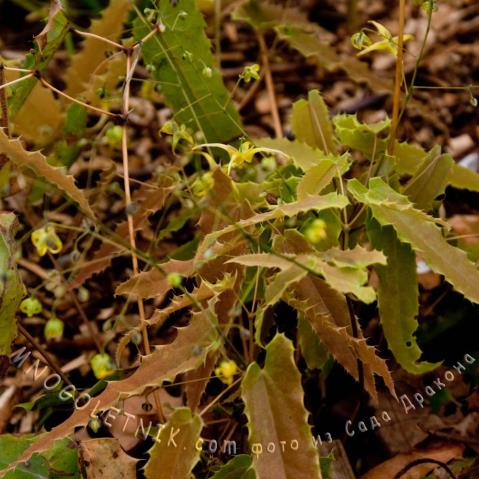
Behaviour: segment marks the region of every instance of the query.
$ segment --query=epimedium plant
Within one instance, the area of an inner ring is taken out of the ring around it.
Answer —
[[[188,478],[199,461],[206,415],[220,402],[246,414],[250,451],[227,462],[211,477],[321,477],[321,465],[308,420],[298,356],[303,358],[308,369],[322,369],[335,360],[377,401],[376,377],[381,378],[393,397],[396,393],[389,366],[363,334],[356,312],[358,303],[377,304],[381,327],[396,362],[410,374],[423,374],[439,366],[423,360],[416,338],[419,297],[416,269],[417,255],[469,300],[479,303],[479,295],[474,285],[479,276],[477,268],[448,237],[447,225],[437,214],[447,185],[478,191],[479,176],[459,166],[437,146],[429,151],[396,140],[402,70],[403,28],[396,38],[375,23],[380,39],[375,45],[364,33],[354,36],[354,43],[365,52],[386,48],[397,56],[398,69],[393,116],[369,125],[351,114],[331,117],[319,91],[314,90],[293,104],[291,118],[293,140],[284,137],[248,139],[211,53],[203,18],[192,0],[161,2],[158,8],[132,9],[129,1],[112,2],[100,19],[94,21],[80,51],[72,58],[64,91],[56,90],[42,74],[71,28],[60,4],[54,2],[47,26],[20,70],[23,77],[10,80],[9,108],[15,130],[37,145],[48,146],[49,156],[29,151],[6,130],[0,131],[0,151],[18,168],[57,186],[87,219],[89,229],[71,228],[79,236],[69,243],[81,250],[84,236],[93,235],[103,243],[67,282],[71,291],[110,266],[112,255],[131,254],[133,275],[116,287],[116,294],[135,303],[139,321],[122,333],[115,352],[115,363],[101,343],[89,363],[98,382],[84,405],[74,408],[70,417],[36,440],[1,439],[15,443],[15,452],[0,473],[3,478],[15,473],[30,456],[43,467],[57,464],[50,457],[77,426],[98,425],[102,412],[115,409],[118,401],[155,391],[181,375],[184,392],[181,405],[167,412],[154,396],[160,428],[144,469],[145,477],[155,477],[160,469],[165,477]],[[131,193],[129,180],[130,84],[136,65],[142,60],[156,87],[145,87],[141,93],[148,98],[160,93],[175,115],[162,126],[160,134],[168,137],[177,162]],[[96,134],[123,161],[125,221],[114,226],[114,234],[108,237],[100,221],[97,197],[105,194],[111,176],[107,170],[97,188],[81,189],[57,165],[70,166],[85,146],[87,112],[102,116]],[[13,255],[15,214],[6,212],[0,217],[2,265],[16,287],[1,291],[12,307],[1,311],[0,322],[9,335],[2,339],[0,354],[7,355],[16,332],[15,308],[30,317],[41,314],[43,306],[33,293],[21,303],[22,289]],[[275,6],[252,1],[240,6],[234,17],[248,22],[260,35],[271,26],[301,52],[317,32],[302,17],[292,16],[288,25]],[[155,233],[154,245],[190,224],[193,238],[165,258],[137,248],[136,237],[156,212],[174,204],[177,214]],[[61,112],[56,131],[31,130],[22,111],[26,101],[54,105]],[[52,258],[64,249],[59,225],[47,224],[34,229],[30,236],[39,256]],[[173,341],[151,349],[148,341],[179,316],[186,318]],[[130,344],[141,345],[142,358],[129,376],[120,367]],[[47,341],[63,336],[65,322],[52,315],[43,329]],[[238,78],[237,86],[260,80],[261,69],[253,63]],[[205,386],[215,376],[224,386],[220,394],[205,404]],[[168,448],[168,428],[179,429],[181,448]],[[126,35],[122,25],[132,10],[132,39]],[[285,304],[290,308],[285,329],[277,318]],[[145,314],[145,304],[152,299],[156,306],[148,318]],[[360,68],[356,59],[347,66],[351,75]],[[105,72],[100,68],[107,50],[109,60]],[[61,132],[73,135],[69,144],[63,141]],[[123,74],[124,85],[117,89],[118,75]],[[47,183],[35,186],[45,194]],[[276,445],[263,455],[262,447]],[[289,446],[281,449],[278,439]]]

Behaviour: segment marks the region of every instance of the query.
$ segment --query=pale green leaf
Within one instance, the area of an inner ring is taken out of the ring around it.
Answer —
[[[155,439],[155,443],[152,448],[148,451],[149,457],[144,470],[147,479],[151,479],[160,477],[165,477],[179,479],[189,479],[195,465],[199,459],[200,449],[198,449],[197,444],[203,425],[202,419],[199,415],[195,414],[188,408],[178,408],[173,413],[166,423],[162,427],[159,434]]]
[[[386,264],[386,258],[382,252],[376,250],[370,251],[359,245],[358,245],[351,249],[344,250],[336,247],[328,250],[320,254],[320,256],[323,260],[331,263],[339,267],[365,268],[373,264]]]
[[[308,423],[308,414],[303,404],[304,395],[301,384],[301,377],[294,361],[294,349],[291,341],[281,334],[277,334],[273,340],[267,345],[265,365],[262,370],[256,362],[249,365],[241,386],[241,392],[245,407],[245,413],[248,419],[249,441],[251,448],[255,444],[261,444],[264,449],[270,442],[276,446],[273,452],[254,455],[253,462],[258,479],[289,479],[303,477],[310,479],[321,479],[318,452],[313,445],[311,429]],[[288,447],[281,450],[281,440],[290,445],[292,440],[298,441],[299,448],[295,450]]]
[[[309,322],[299,316],[298,321],[297,336],[302,355],[309,369],[322,369],[330,356],[327,349],[318,336]]]
[[[396,142],[394,153],[396,160],[396,169],[400,174],[415,175],[423,163],[427,153],[419,146]],[[447,177],[447,184],[456,188],[479,192],[479,174],[454,162],[451,169]]]
[[[339,54],[336,49],[321,39],[321,32],[317,25],[310,23],[306,26],[296,25],[289,25],[286,20],[276,27],[276,31],[280,39],[285,41],[294,49],[298,51],[307,58],[312,58],[323,68],[329,72],[344,71],[354,83],[365,83],[375,92],[391,94],[393,88],[393,84],[391,80],[387,78],[382,78],[372,71],[366,63],[360,61],[351,54]]]
[[[381,251],[369,251],[359,246],[352,250],[341,250],[337,248],[333,248],[324,252],[317,252],[310,254],[291,255],[287,254],[280,255],[269,253],[248,254],[235,257],[227,262],[251,266],[271,268],[278,268],[282,270],[268,287],[266,291],[267,305],[271,305],[279,301],[287,287],[300,280],[309,272],[322,275],[330,286],[340,292],[353,294],[366,303],[370,303],[375,300],[374,289],[368,286],[364,286],[368,280],[367,267],[376,263],[385,264],[386,259]]]
[[[403,189],[403,193],[408,196],[411,201],[416,207],[425,211],[431,211],[433,204],[436,197],[444,193],[451,172],[454,164],[453,158],[447,154],[440,155],[440,148],[436,147],[429,152],[413,176]]]
[[[305,15],[296,8],[289,8],[276,4],[261,0],[248,0],[235,9],[232,16],[236,20],[244,21],[248,23],[256,29],[262,30],[272,28],[281,23],[286,22],[289,24],[308,26],[308,21]]]
[[[286,293],[283,299],[300,313],[309,322],[321,341],[335,358],[355,380],[359,379],[357,363],[358,358],[363,362],[365,388],[373,398],[377,398],[377,394],[374,381],[374,374],[381,376],[391,393],[395,395],[394,384],[385,361],[376,354],[374,347],[367,344],[356,319],[350,316],[346,300],[342,294],[332,288],[323,280],[317,276],[309,275],[293,285]],[[312,252],[312,248],[300,233],[295,230],[286,230],[275,242],[275,249],[284,254],[307,254]],[[356,321],[357,337],[353,337],[352,321]]]
[[[371,157],[375,151],[378,154],[385,150],[385,141],[376,139],[378,134],[390,126],[390,120],[386,119],[372,124],[368,124],[359,122],[356,115],[341,114],[334,117],[333,120],[336,134],[342,144],[351,148],[359,151]]]
[[[407,204],[407,198],[397,193],[380,178],[372,178],[368,190],[356,180],[351,180],[348,184],[348,189],[357,200],[368,205],[374,218],[383,226],[390,225],[394,228],[400,241],[410,244],[421,256],[431,269],[437,273],[444,275],[446,280],[458,291],[475,303],[479,303],[479,292],[476,286],[479,281],[479,272],[475,265],[468,259],[465,252],[449,244],[443,236],[435,218],[429,216],[420,210],[415,209],[411,203]],[[382,200],[383,194],[379,191],[387,191],[388,200]],[[396,202],[392,199],[402,196],[401,201]]]
[[[305,143],[328,154],[335,154],[337,150],[331,122],[329,118],[329,112],[320,94],[317,90],[313,90],[308,93],[308,100],[300,100],[294,103],[291,120],[292,131],[300,142]]]
[[[313,148],[307,144],[296,141],[291,141],[285,138],[263,138],[255,141],[255,144],[259,147],[275,149],[282,152],[293,160],[296,165],[300,167],[303,171],[307,171],[311,168],[320,164],[325,159],[329,157],[326,154],[319,150]]]
[[[307,270],[292,263],[289,268],[285,269],[274,276],[273,280],[267,285],[265,292],[265,306],[271,306],[280,300],[286,290],[293,284],[299,281],[308,274]]]
[[[390,349],[398,362],[407,372],[414,374],[423,374],[433,369],[439,365],[419,361],[422,353],[418,345],[414,334],[418,326],[416,318],[419,312],[418,295],[418,288],[416,274],[416,256],[409,244],[400,242],[392,226],[381,227],[377,221],[372,219],[368,223],[368,233],[372,246],[381,250],[387,255],[387,265],[379,265],[375,267],[378,278],[378,285],[377,290],[380,319],[383,330]]]
[[[370,286],[365,286],[368,280],[368,274],[366,270],[352,267],[336,267],[328,264],[322,261],[318,261],[315,266],[316,270],[320,272],[328,284],[337,291],[346,294],[352,294],[365,303],[369,304],[375,301],[376,297],[374,289]]]
[[[327,157],[323,159],[316,165],[307,170],[299,182],[297,189],[297,195],[299,201],[310,195],[316,195],[321,193],[326,187],[330,185],[335,177],[341,176],[348,171],[350,164],[348,160],[348,155],[346,154],[339,157],[338,156],[331,158]]]
[[[244,266],[255,267],[278,268],[282,270],[289,269],[293,263],[294,258],[291,254],[289,257],[281,257],[272,253],[256,253],[252,254],[248,254],[237,256],[227,261],[227,263],[233,263],[240,264]]]

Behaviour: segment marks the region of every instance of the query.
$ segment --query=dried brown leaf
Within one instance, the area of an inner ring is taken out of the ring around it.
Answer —
[[[119,479],[136,479],[136,466],[137,460],[125,453],[121,448],[117,439],[104,437],[92,439],[80,442],[79,450],[80,456],[80,464],[83,465],[87,479],[104,479],[112,477]]]
[[[453,459],[463,457],[464,446],[459,444],[453,444],[437,447],[432,447],[422,450],[418,450],[405,454],[400,454],[388,460],[372,469],[360,478],[363,479],[378,479],[393,478],[402,469],[410,463],[416,460],[423,459],[431,459],[446,463]],[[437,465],[425,463],[415,467],[401,477],[401,479],[421,479],[433,470],[437,468]]]

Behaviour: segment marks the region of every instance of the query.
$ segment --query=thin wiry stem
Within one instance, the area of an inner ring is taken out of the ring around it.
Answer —
[[[239,383],[242,379],[242,377],[240,377],[237,379],[230,385],[217,396],[207,405],[204,408],[199,414],[199,416],[202,416],[214,405],[230,390]]]
[[[88,38],[93,38],[108,44],[118,49],[123,50],[126,48],[122,45],[118,43],[101,36],[88,32],[84,32],[76,29],[72,29],[73,32],[81,36]]]
[[[32,70],[21,68],[13,67],[9,67],[4,65],[3,68],[4,70],[9,71],[22,72],[26,73],[30,73],[31,71]]]
[[[45,360],[50,368],[54,371],[61,377],[64,382],[70,386],[74,386],[58,365],[53,361],[44,349],[28,331],[24,327],[21,323],[18,323],[18,328],[21,334],[26,338]]]
[[[393,107],[391,127],[387,148],[387,154],[393,155],[399,122],[399,118],[401,98],[401,89],[403,78],[404,39],[405,17],[405,4],[406,0],[399,0],[399,23],[398,46],[396,62],[395,78],[393,102]]]
[[[40,82],[46,87],[50,89],[56,93],[73,102],[83,106],[88,109],[95,112],[112,117],[118,117],[118,115],[114,113],[93,106],[74,98],[58,89],[49,83],[44,79],[40,77]]]
[[[400,122],[406,110],[408,103],[413,95],[416,88],[415,83],[420,63],[421,63],[425,53],[427,42],[431,28],[432,24],[432,18],[433,8],[431,4],[429,6],[427,22],[426,30],[424,35],[419,54],[415,63],[414,69],[411,80],[410,84],[398,121]]]
[[[9,81],[11,82],[4,83],[0,85],[0,90],[2,90],[13,85],[18,83],[22,81],[32,77],[34,73],[30,73],[26,75],[15,80]]]
[[[266,87],[271,107],[271,112],[273,120],[273,124],[275,132],[275,136],[279,138],[283,136],[282,128],[276,98],[269,60],[268,52],[263,33],[258,30],[257,35],[261,54],[262,66],[264,70]]]

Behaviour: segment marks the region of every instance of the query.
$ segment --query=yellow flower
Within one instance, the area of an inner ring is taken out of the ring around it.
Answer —
[[[63,246],[61,239],[57,235],[53,226],[49,225],[34,231],[31,236],[31,240],[37,251],[40,256],[44,256],[49,250],[53,254],[57,254],[62,250]]]
[[[249,140],[241,143],[238,149],[231,147],[230,151],[231,167],[240,167],[244,165],[244,163],[251,163],[255,154],[262,150],[254,147]]]
[[[327,237],[327,225],[325,221],[321,219],[317,218],[310,223],[305,232],[306,239],[310,242],[314,244],[318,243]]]
[[[289,156],[279,150],[263,147],[255,147],[250,141],[243,141],[238,148],[232,147],[234,146],[218,143],[208,143],[196,146],[194,150],[206,147],[216,147],[224,150],[228,153],[230,160],[228,167],[228,173],[230,172],[232,167],[242,167],[246,163],[251,163],[255,154],[260,153],[273,154],[277,154],[288,157]]]
[[[219,366],[215,368],[215,374],[224,384],[231,385],[233,381],[234,376],[238,373],[238,368],[234,360],[222,360]]]
[[[243,72],[240,74],[239,78],[245,82],[245,83],[249,83],[253,80],[259,80],[260,76],[259,72],[261,67],[257,64],[253,64],[245,67]]]
[[[361,56],[377,50],[385,50],[397,57],[398,51],[398,36],[393,36],[389,30],[379,22],[373,21],[368,22],[375,26],[376,32],[380,39],[376,42],[373,42],[363,30],[354,34],[351,38],[351,40],[353,47],[359,50],[358,56]],[[411,40],[414,36],[407,34],[402,37],[404,42]]]

